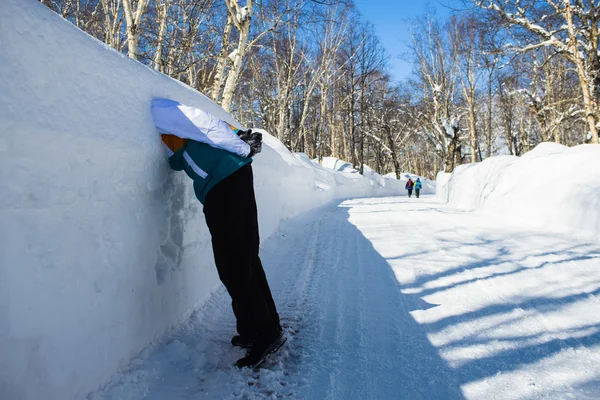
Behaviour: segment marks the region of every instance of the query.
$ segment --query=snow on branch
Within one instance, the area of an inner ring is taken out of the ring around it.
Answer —
[[[370,137],[374,139],[386,152],[387,153],[390,155],[392,154],[392,150],[386,145],[385,144],[383,140],[374,134],[370,132],[365,130],[364,133],[365,135]]]

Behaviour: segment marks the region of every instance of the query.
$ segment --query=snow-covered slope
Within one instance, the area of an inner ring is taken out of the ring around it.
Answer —
[[[543,143],[521,157],[509,156],[492,157],[479,163],[460,166],[451,174],[440,173],[437,178],[437,195],[439,199],[465,209],[478,210],[527,224],[542,225],[551,230],[570,230],[600,238],[600,145],[582,145],[570,148],[554,143]]]
[[[150,100],[155,97],[169,97],[206,110],[231,123],[240,124],[203,95],[124,56],[93,39],[34,0],[4,0],[0,2],[0,166],[0,399],[79,399],[105,381],[134,356],[201,305],[218,286],[209,237],[201,210],[186,176],[169,171],[164,152],[150,116]],[[375,178],[361,177],[356,182],[312,164],[289,152],[275,138],[265,135],[266,146],[254,162],[262,237],[272,234],[284,219],[339,197],[404,193],[402,187]]]

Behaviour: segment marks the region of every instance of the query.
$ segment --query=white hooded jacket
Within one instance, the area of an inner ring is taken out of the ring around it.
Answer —
[[[154,122],[159,132],[174,135],[184,139],[189,139],[208,144],[213,147],[225,150],[243,157],[247,157],[251,150],[249,145],[241,139],[228,124],[209,113],[198,108],[187,106],[173,100],[162,98],[153,99],[151,110]],[[173,153],[169,150],[169,156]]]

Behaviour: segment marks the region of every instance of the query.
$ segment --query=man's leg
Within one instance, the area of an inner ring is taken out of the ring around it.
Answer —
[[[246,341],[247,338],[249,340],[253,338],[254,333],[252,329],[252,321],[250,317],[249,313],[244,313],[243,307],[240,308],[232,298],[232,307],[236,320],[236,329],[239,335],[243,337]]]
[[[252,262],[253,272],[260,289],[269,309],[271,316],[276,323],[279,330],[281,331],[280,321],[276,306],[271,293],[259,255],[260,242],[257,209],[254,190],[253,175],[252,171],[250,171],[250,183],[248,186],[250,202],[249,203],[250,211],[248,219],[250,223],[249,228],[250,232],[249,237],[253,238],[252,244],[253,264]]]
[[[258,225],[256,219],[256,207],[253,195],[251,166],[247,165],[218,184],[208,193],[204,208],[207,224],[211,233],[215,260],[220,278],[231,296],[240,334],[250,332],[258,339],[267,339],[276,336],[279,332],[277,320],[272,316],[270,302],[263,292],[254,265],[254,258],[258,256]]]
[[[258,284],[267,303],[268,308],[272,318],[277,322],[277,326],[280,331],[282,330],[279,317],[274,300],[273,299],[260,258],[256,255],[255,261],[253,265],[254,269],[254,274],[258,282]]]

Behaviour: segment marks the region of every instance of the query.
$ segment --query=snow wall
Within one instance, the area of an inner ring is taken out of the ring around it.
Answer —
[[[440,200],[467,210],[478,210],[524,224],[542,226],[546,229],[557,231],[573,231],[600,240],[600,145],[581,145],[571,148],[555,143],[543,143],[521,157],[511,156],[499,156],[488,158],[482,162],[459,166],[451,173],[440,173],[437,177],[437,196]]]
[[[84,33],[34,0],[1,0],[0,5],[0,223],[0,400],[80,399],[103,384],[138,353],[190,315],[219,287],[208,232],[199,202],[194,198],[191,182],[183,173],[169,171],[165,153],[150,116],[150,102],[153,97],[167,97],[204,109],[235,125],[240,124],[205,96],[122,55]],[[315,164],[304,155],[292,154],[276,139],[265,134],[265,147],[253,164],[262,238],[272,235],[282,220],[337,198],[404,194],[404,182],[383,178],[369,170],[364,178],[352,171],[338,172]]]

